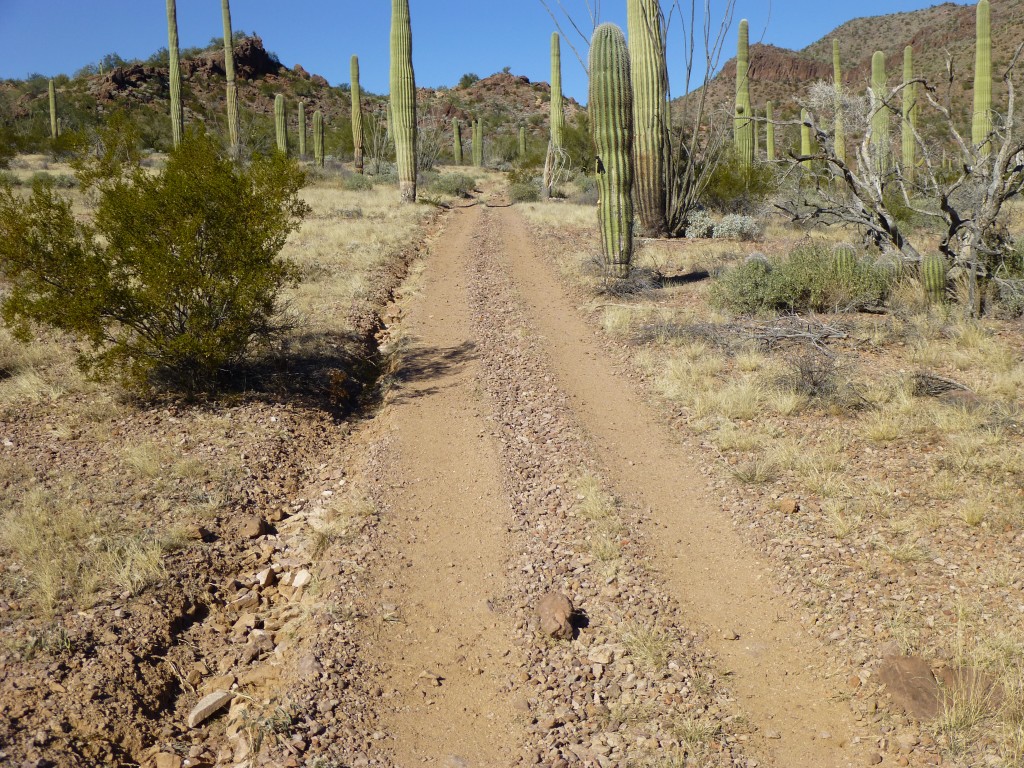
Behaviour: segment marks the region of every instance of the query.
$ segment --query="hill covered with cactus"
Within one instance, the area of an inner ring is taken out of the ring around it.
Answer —
[[[268,148],[274,145],[274,105],[277,94],[284,95],[290,136],[296,133],[299,101],[304,102],[307,121],[319,109],[326,124],[327,153],[345,156],[352,154],[350,84],[331,86],[323,76],[308,72],[299,64],[289,69],[254,35],[236,37],[234,49],[242,139],[251,148]],[[161,150],[170,147],[170,130],[165,118],[169,96],[168,64],[157,54],[145,61],[122,62],[101,72],[89,65],[72,76],[55,77],[63,128],[72,131],[90,128],[117,109],[126,109],[142,132],[144,145]],[[550,86],[506,71],[451,87],[417,88],[418,111],[427,126],[448,132],[454,119],[466,124],[475,119],[483,119],[491,142],[514,144],[520,126],[525,126],[531,141],[547,142]],[[181,60],[183,106],[186,124],[198,122],[223,127],[225,108],[225,57],[220,41],[214,40],[206,49],[183,52]],[[0,119],[31,145],[32,137],[49,137],[48,81],[40,76],[0,82]],[[371,120],[382,119],[387,110],[387,97],[362,91],[363,110]],[[576,101],[566,98],[564,107],[569,121],[584,111]]]
[[[795,51],[763,43],[751,44],[749,68],[750,95],[754,110],[763,111],[767,100],[775,102],[777,114],[788,117],[797,114],[799,100],[816,80],[832,80],[832,39],[838,40],[845,84],[851,93],[864,91],[870,81],[872,54],[881,50],[885,55],[890,88],[897,84],[905,46],[913,46],[915,71],[938,88],[937,95],[943,100],[951,98],[955,110],[969,111],[973,86],[975,6],[944,3],[917,11],[856,18],[843,24],[801,50]],[[1017,46],[1024,40],[1024,0],[992,0],[992,40],[993,78],[997,80],[1009,63]],[[709,85],[709,97],[714,107],[731,110],[735,97],[736,59],[729,59]],[[952,62],[955,81],[950,89],[946,65],[947,53]],[[996,87],[996,109],[1002,95]],[[764,37],[771,39],[771,28]]]

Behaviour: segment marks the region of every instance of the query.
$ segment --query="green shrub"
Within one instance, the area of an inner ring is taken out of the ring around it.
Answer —
[[[712,237],[720,239],[737,239],[743,241],[755,240],[761,236],[762,230],[760,223],[754,217],[738,214],[727,214],[713,226]]]
[[[38,181],[50,184],[59,189],[70,189],[75,188],[78,184],[76,178],[65,174],[51,174],[44,171],[38,171],[33,174],[30,181],[30,185],[34,185]]]
[[[342,178],[341,184],[344,189],[350,191],[366,191],[372,189],[374,185],[374,180],[370,177],[362,174],[346,173]]]
[[[296,280],[297,270],[278,256],[289,233],[296,228],[309,209],[297,196],[305,177],[294,162],[275,154],[240,168],[222,155],[213,138],[191,130],[162,171],[153,175],[137,167],[97,184],[98,200],[92,223],[75,219],[70,201],[57,193],[51,183],[37,179],[27,200],[7,189],[0,189],[0,273],[11,285],[1,307],[4,319],[24,339],[34,322],[67,331],[88,344],[80,362],[96,377],[118,379],[135,390],[168,389],[190,393],[215,388],[223,373],[255,344],[272,336],[280,289]]]
[[[464,198],[469,198],[476,185],[476,180],[473,178],[464,174],[452,173],[439,175],[430,186],[435,191],[455,197]]]
[[[540,187],[539,183],[530,181],[528,182],[518,182],[510,183],[509,188],[509,193],[510,197],[513,202],[537,202],[540,198]]]
[[[709,175],[702,199],[703,203],[713,209],[727,213],[741,213],[750,214],[756,212],[776,189],[778,185],[775,165],[756,162],[748,168],[739,160],[731,143],[725,146],[717,163]]]
[[[781,258],[751,257],[724,273],[712,286],[712,301],[718,306],[740,313],[826,311],[848,311],[879,305],[887,295],[892,274],[870,261],[856,260],[851,270],[837,270],[831,248],[825,245],[813,243],[799,246],[789,255]]]

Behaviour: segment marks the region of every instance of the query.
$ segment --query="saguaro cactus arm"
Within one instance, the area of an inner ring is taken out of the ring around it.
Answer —
[[[49,110],[51,133],[51,139],[56,139],[59,135],[59,126],[57,112],[55,84],[53,78],[48,81],[48,90]]]

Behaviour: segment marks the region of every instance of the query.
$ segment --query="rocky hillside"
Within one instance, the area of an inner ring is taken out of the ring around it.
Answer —
[[[332,88],[324,77],[307,72],[300,64],[289,69],[268,52],[258,36],[240,39],[234,48],[243,131],[251,145],[269,144],[275,94],[284,93],[289,107],[290,130],[297,130],[297,104],[300,99],[306,103],[307,120],[318,109],[323,111],[328,127],[328,152],[351,149],[350,115],[351,105],[348,83]],[[479,118],[484,119],[490,140],[517,135],[519,124],[527,126],[533,141],[546,141],[550,92],[548,83],[531,83],[526,77],[500,72],[463,87],[418,90],[421,119],[448,131],[454,118],[465,122]],[[168,67],[134,63],[97,74],[57,79],[61,118],[69,129],[85,128],[116,108],[128,109],[143,127],[144,140],[153,147],[164,148],[169,140],[162,116],[168,111]],[[224,51],[213,47],[190,58],[182,58],[183,96],[187,122],[220,123],[226,111]],[[15,129],[48,131],[46,80],[41,81],[8,81],[0,83],[1,115],[6,112]],[[363,112],[383,116],[386,112],[386,97],[364,92]],[[573,99],[565,99],[567,116],[571,121],[582,109]]]
[[[971,99],[974,56],[975,7],[946,2],[923,10],[852,19],[800,51],[792,51],[771,45],[755,44],[750,47],[751,98],[756,109],[763,109],[766,101],[772,99],[785,115],[795,113],[799,98],[814,81],[832,79],[832,39],[839,40],[844,83],[851,92],[865,90],[869,81],[871,56],[876,49],[885,52],[890,83],[895,85],[901,76],[904,46],[913,45],[916,72],[940,87],[940,93],[946,93],[946,54],[952,58],[955,80],[952,95],[956,109],[967,109]],[[994,81],[1004,71],[1016,48],[1024,39],[1024,0],[992,0],[992,26],[993,72]],[[736,60],[730,59],[708,87],[712,103],[730,110],[734,96]],[[994,95],[997,102],[1006,98],[997,84]]]

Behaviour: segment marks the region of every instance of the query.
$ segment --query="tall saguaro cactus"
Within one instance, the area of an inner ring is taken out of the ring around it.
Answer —
[[[453,121],[453,153],[455,165],[460,166],[463,164],[463,153],[461,131],[461,125],[458,119]]]
[[[914,76],[913,71],[912,48],[909,44],[904,50],[902,102],[901,144],[902,152],[902,175],[906,181],[913,183],[916,175],[916,139],[915,134],[917,122],[918,105],[916,103],[916,89],[915,84],[911,82]]]
[[[276,140],[277,149],[281,152],[287,154],[288,150],[285,104],[285,98],[283,94],[276,94],[274,108],[275,116]]]
[[[834,78],[834,144],[836,158],[846,164],[846,145],[842,104],[842,75],[840,57],[839,43],[837,39],[832,39]]]
[[[973,103],[972,140],[973,145],[982,145],[981,150],[983,154],[989,154],[991,147],[987,140],[992,128],[991,102],[992,94],[991,66],[992,62],[991,47],[991,26],[989,0],[979,0],[976,10],[976,52]]]
[[[742,167],[749,168],[753,160],[753,143],[749,81],[749,28],[747,19],[742,19],[739,25],[736,80],[736,96],[734,122],[734,141],[738,159]]]
[[[813,151],[811,136],[810,115],[806,109],[801,109],[801,123],[800,127],[801,143],[801,155],[806,157],[811,155]],[[812,165],[810,159],[806,159],[800,162],[804,168],[810,169]]]
[[[316,167],[323,168],[325,159],[325,133],[323,115],[320,110],[315,110],[313,117],[313,128],[314,162]]]
[[[169,81],[172,139],[173,146],[177,148],[180,144],[182,139],[184,118],[181,100],[181,85],[178,40],[178,32],[176,16],[176,0],[167,0],[166,5],[168,29]]]
[[[306,154],[306,132],[305,105],[304,101],[300,101],[298,105],[298,147],[299,157],[304,158]]]
[[[776,160],[775,147],[775,132],[773,102],[769,99],[766,103],[766,158],[768,162],[773,162]]]
[[[887,172],[889,165],[889,108],[885,105],[886,85],[885,57],[883,51],[876,51],[872,57],[871,105],[872,112],[871,129],[871,145],[872,161],[878,174],[883,174]]]
[[[354,150],[354,166],[356,173],[360,174],[364,173],[363,144],[363,127],[360,76],[360,72],[358,56],[352,55],[350,63],[350,74],[351,122]]]
[[[597,155],[597,173],[599,196],[598,213],[605,263],[609,274],[616,277],[628,277],[633,248],[632,161],[632,89],[630,79],[630,61],[625,38],[620,28],[613,24],[606,23],[598,26],[592,37],[589,62],[590,78],[588,100],[592,135]]]
[[[527,133],[525,125],[520,125],[519,129],[518,154],[519,158],[525,157],[527,150]]]
[[[409,0],[392,0],[392,10],[390,44],[391,57],[390,66],[390,102],[392,106],[393,132],[399,181],[402,202],[416,202],[416,97],[412,55],[412,42]]]
[[[668,88],[665,43],[663,32],[663,16],[659,0],[627,0],[627,19],[632,89],[634,140],[633,148],[635,200],[641,237],[662,237],[667,234],[666,203],[667,98]]]
[[[556,158],[563,145],[564,123],[564,117],[561,78],[560,38],[558,33],[554,32],[551,36],[551,82],[550,105],[550,138],[544,168],[542,183],[542,191],[545,198],[550,197],[554,183]]]
[[[51,135],[51,139],[56,139],[59,135],[59,126],[58,122],[55,85],[54,80],[50,79],[48,83],[48,90],[49,108]]]
[[[237,90],[234,61],[233,42],[233,35],[230,12],[229,0],[222,0],[222,13],[224,37],[227,115],[228,131],[231,156],[237,158],[239,154],[239,117],[237,107]]]
[[[473,125],[472,149],[473,165],[481,168],[484,164],[484,150],[483,123],[482,119],[477,119]]]

